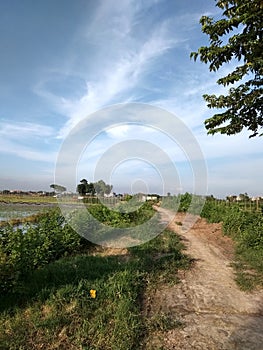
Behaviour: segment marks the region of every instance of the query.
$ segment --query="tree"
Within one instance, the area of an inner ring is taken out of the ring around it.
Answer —
[[[89,182],[85,179],[83,179],[79,182],[82,184],[87,185],[88,183]]]
[[[262,27],[263,9],[263,4],[262,0],[220,0],[215,4],[223,11],[222,18],[216,21],[212,18],[207,16],[202,16],[200,20],[202,27],[202,31],[209,36],[210,42],[210,46],[200,47],[197,52],[192,52],[190,56],[195,60],[199,57],[201,61],[209,65],[210,71],[217,71],[223,64],[235,59],[240,63],[232,72],[218,80],[217,83],[224,86],[234,85],[229,90],[228,95],[210,95],[206,94],[203,96],[209,108],[223,109],[223,112],[216,114],[210,118],[205,120],[205,126],[208,130],[208,134],[213,134],[218,133],[230,135],[238,133],[245,127],[251,132],[249,137],[262,136],[259,132],[263,125],[262,107],[263,93],[263,89],[262,85],[263,79],[263,31]]]
[[[76,189],[79,194],[81,195],[85,195],[86,193],[86,188],[85,184],[81,183],[77,185],[77,189]]]
[[[82,179],[80,182],[80,183],[77,187],[77,192],[81,195],[85,195],[87,192],[88,181],[86,179]]]
[[[249,201],[250,198],[249,197],[247,193],[245,192],[244,194],[240,193],[242,194],[239,194],[239,198],[243,201]]]
[[[235,202],[237,198],[237,196],[235,195],[230,195],[226,197],[227,201],[231,202]]]
[[[94,196],[96,192],[97,195],[111,194],[110,193],[112,190],[113,186],[111,185],[106,184],[103,180],[99,180],[98,182],[92,183],[93,182],[87,183],[89,182],[85,179],[82,179],[78,185],[77,188],[77,192],[82,195],[90,194],[90,195]]]
[[[50,187],[52,188],[57,192],[62,192],[66,191],[66,187],[56,184],[51,184]]]
[[[89,183],[87,186],[87,193],[93,196],[94,196],[96,192],[95,189],[94,184],[93,183]]]
[[[89,182],[85,179],[82,179],[78,185],[77,188],[77,192],[82,195],[84,195],[89,194],[94,196],[95,195],[95,191],[94,184],[92,183],[87,183]]]
[[[98,195],[110,194],[110,193],[112,190],[113,186],[111,185],[106,184],[103,180],[99,180],[98,182],[94,183],[94,187],[97,194]]]

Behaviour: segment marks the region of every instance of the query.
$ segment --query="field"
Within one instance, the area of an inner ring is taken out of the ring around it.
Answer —
[[[0,228],[0,284],[1,292],[0,311],[0,349],[85,349],[89,350],[116,349],[146,349],[146,341],[153,334],[183,327],[179,317],[155,310],[149,315],[145,309],[149,295],[161,294],[180,281],[177,272],[192,266],[191,259],[182,252],[184,246],[178,235],[167,229],[157,237],[142,245],[125,249],[102,248],[78,235],[67,223],[58,208],[54,207],[38,215],[33,222],[24,223],[18,227],[10,225]],[[235,243],[236,251],[235,265],[237,280],[242,289],[251,289],[263,285],[263,217],[261,212],[255,211],[248,212],[236,205],[228,205],[219,201],[207,200],[200,215],[210,222],[221,222],[224,234],[230,236]],[[89,204],[89,211],[104,224],[116,227],[132,227],[148,221],[154,212],[151,203],[146,203],[130,212],[125,210],[125,203],[121,203],[122,208],[120,212],[112,211],[100,204]],[[179,198],[167,198],[167,207],[179,207],[179,211],[184,212],[188,210],[192,197],[188,194]],[[196,198],[195,205],[191,208],[195,212],[202,203],[202,199]],[[175,222],[179,231],[181,222]]]
[[[52,196],[31,195],[9,194],[0,194],[0,203],[14,203],[27,204],[45,203],[43,204],[50,203],[57,203],[57,199]]]
[[[1,230],[1,292],[0,349],[7,349],[117,349],[131,349],[143,347],[144,338],[152,328],[178,326],[166,317],[155,314],[152,319],[146,319],[141,312],[145,288],[154,288],[166,282],[177,283],[176,270],[189,267],[189,259],[181,253],[182,245],[178,236],[167,230],[153,240],[141,246],[127,249],[104,249],[92,244],[79,236],[66,224],[59,211],[56,209],[48,212],[33,225],[29,224],[25,232],[20,228],[6,227]],[[153,209],[147,204],[139,213],[140,219],[145,212],[146,218]],[[96,297],[89,292],[92,290],[96,291]],[[100,208],[96,207],[97,216]],[[116,226],[116,215],[113,219]],[[123,218],[119,217],[119,225]],[[133,214],[133,221],[137,218]]]

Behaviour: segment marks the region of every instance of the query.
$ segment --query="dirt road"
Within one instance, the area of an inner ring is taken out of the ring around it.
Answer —
[[[175,329],[157,334],[150,339],[147,345],[148,349],[159,348],[165,349],[202,350],[263,350],[263,290],[251,293],[241,291],[234,280],[234,273],[231,263],[233,256],[233,244],[230,238],[222,236],[220,224],[209,224],[203,219],[199,218],[195,224],[189,231],[185,232],[179,222],[183,222],[184,214],[178,213],[168,227],[181,235],[187,248],[186,252],[195,260],[193,267],[188,271],[180,271],[181,282],[173,287],[166,286],[161,290],[157,291],[148,303],[149,312],[156,311],[171,315],[182,322],[182,326]],[[167,210],[159,208],[163,218],[171,218],[173,214]]]

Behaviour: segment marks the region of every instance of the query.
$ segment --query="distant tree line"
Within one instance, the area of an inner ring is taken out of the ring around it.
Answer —
[[[113,186],[105,183],[102,179],[96,182],[92,183],[93,182],[89,182],[85,179],[82,179],[78,185],[77,186],[76,191],[81,195],[87,195],[94,196],[96,195],[101,196],[108,195],[111,193]],[[33,194],[44,195],[48,196],[49,195],[53,195],[56,193],[60,195],[61,194],[65,193],[68,189],[64,186],[59,184],[54,183],[49,186],[54,190],[52,192],[38,191],[37,192],[33,191],[24,191],[18,190],[12,191],[5,189],[1,191],[0,192],[2,194],[26,194],[28,195]]]
[[[50,187],[52,188],[57,192],[62,193],[60,192],[65,192],[67,190],[66,187],[65,187],[61,185],[55,184],[51,184]]]
[[[77,192],[81,195],[87,195],[94,196],[95,194],[97,195],[104,196],[105,193],[107,195],[111,193],[113,186],[105,183],[103,180],[99,180],[99,181],[94,183],[90,182],[90,184],[86,179],[82,179],[78,185],[77,186]]]
[[[39,190],[41,191],[31,191],[13,190],[5,189],[0,191],[0,194],[5,195],[21,195],[26,196],[24,195],[30,196],[28,195],[48,196],[52,196],[56,193],[54,191],[50,192]]]

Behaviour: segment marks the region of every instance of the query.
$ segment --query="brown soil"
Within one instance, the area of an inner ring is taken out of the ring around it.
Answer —
[[[181,236],[186,246],[186,252],[195,260],[191,270],[179,271],[180,283],[173,286],[163,286],[159,288],[147,299],[145,307],[148,316],[158,313],[168,315],[178,321],[181,326],[168,331],[156,332],[150,336],[145,347],[146,349],[187,350],[263,350],[263,289],[252,292],[245,292],[240,290],[235,281],[235,274],[231,265],[233,261],[233,243],[231,239],[222,235],[220,224],[209,224],[203,219],[199,218],[191,229],[187,231],[179,223],[184,221],[185,217],[183,213],[178,213],[171,222],[169,227]],[[160,208],[158,209],[163,216],[171,218],[173,214],[167,210]]]

